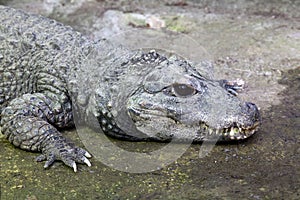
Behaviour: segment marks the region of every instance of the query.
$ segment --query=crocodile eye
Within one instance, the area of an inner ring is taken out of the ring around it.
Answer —
[[[196,89],[190,85],[184,84],[180,84],[176,83],[172,85],[174,92],[176,95],[177,96],[185,97],[193,95],[196,93]]]

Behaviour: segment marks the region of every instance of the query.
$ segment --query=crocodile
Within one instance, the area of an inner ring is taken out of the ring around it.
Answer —
[[[62,129],[74,127],[76,118],[101,132],[115,138],[136,141],[158,141],[167,142],[174,139],[200,141],[205,141],[217,137],[219,141],[243,140],[254,134],[258,129],[261,123],[259,111],[255,104],[243,101],[238,98],[236,93],[240,88],[238,84],[224,80],[215,80],[200,73],[192,62],[177,56],[166,55],[162,52],[146,49],[130,50],[120,45],[116,45],[107,39],[102,39],[95,41],[69,27],[51,19],[0,5],[0,94],[1,132],[13,145],[22,149],[41,153],[35,160],[40,161],[45,161],[44,168],[48,168],[58,159],[77,172],[77,164],[82,163],[91,166],[89,159],[91,155],[85,150],[75,145],[63,136]],[[199,65],[205,67],[212,64],[204,60]]]

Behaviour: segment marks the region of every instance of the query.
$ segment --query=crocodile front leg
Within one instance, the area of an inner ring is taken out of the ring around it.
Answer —
[[[25,94],[11,101],[1,114],[1,120],[2,132],[12,144],[25,150],[42,152],[42,155],[38,156],[36,160],[39,161],[47,160],[44,167],[47,168],[56,160],[61,160],[68,166],[72,167],[76,173],[77,169],[76,162],[81,163],[86,163],[89,167],[91,164],[87,158],[91,157],[88,152],[78,147],[76,147],[65,139],[62,135],[55,127],[61,128],[65,127],[69,127],[73,125],[73,119],[71,109],[71,103],[67,97],[58,99],[58,97],[52,94],[36,93],[32,94]]]

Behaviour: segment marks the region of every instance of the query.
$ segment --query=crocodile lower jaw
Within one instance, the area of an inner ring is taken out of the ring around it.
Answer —
[[[236,125],[226,128],[217,129],[211,128],[207,125],[204,123],[200,123],[201,132],[203,132],[209,137],[217,137],[221,139],[222,140],[240,140],[245,139],[249,137],[255,133],[258,130],[260,122],[257,122],[252,125],[254,126],[246,127],[241,127],[237,125]]]

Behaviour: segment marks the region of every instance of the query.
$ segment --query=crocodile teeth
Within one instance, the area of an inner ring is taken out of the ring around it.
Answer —
[[[256,130],[256,126],[248,128],[244,128],[239,126],[240,125],[234,125],[231,127],[223,128],[219,129],[215,129],[211,128],[207,125],[204,123],[200,123],[199,126],[201,127],[201,131],[205,132],[208,135],[212,136],[212,135],[216,136],[220,136],[224,137],[228,139],[234,140],[238,140],[247,138],[253,134],[254,134],[257,129]]]
[[[229,134],[232,138],[235,134],[234,129],[232,126]]]
[[[237,128],[235,128],[233,129],[235,133],[239,133],[239,129]]]
[[[245,130],[245,134],[248,136],[252,135],[252,133],[253,135],[256,130],[254,129],[250,130]]]

